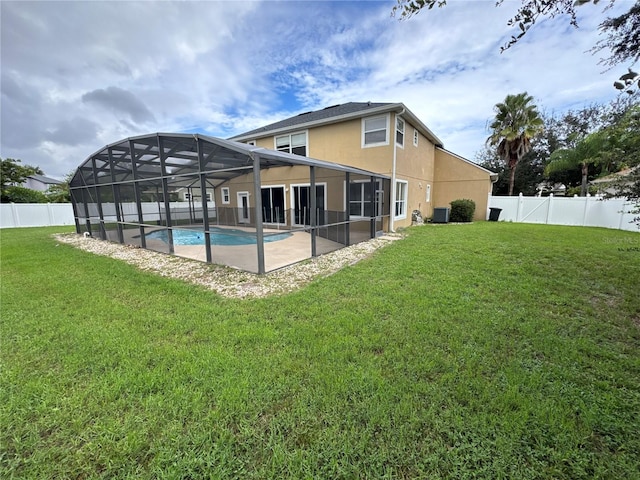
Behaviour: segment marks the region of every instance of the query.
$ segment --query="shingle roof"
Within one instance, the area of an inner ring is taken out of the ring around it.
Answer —
[[[62,184],[63,182],[59,180],[48,177],[43,175],[34,174],[27,177],[45,184],[54,184],[52,185]]]
[[[367,110],[391,105],[395,104],[389,103],[353,102],[335,105],[324,108],[320,110],[307,112],[240,134],[231,138],[234,139],[253,136],[257,136],[263,133],[296,126],[311,122],[315,122],[345,115],[348,115]]]

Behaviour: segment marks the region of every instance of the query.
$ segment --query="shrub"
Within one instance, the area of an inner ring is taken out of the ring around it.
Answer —
[[[459,199],[451,202],[450,205],[451,205],[450,218],[449,217],[450,222],[471,222],[475,211],[476,205],[474,201],[469,199]]]
[[[580,196],[581,192],[581,186],[575,186],[577,187],[572,187],[568,188],[565,192],[565,196],[568,197],[572,197],[575,195]],[[598,192],[598,187],[594,185],[592,185],[588,187],[588,191],[587,193],[591,195],[596,195]]]
[[[47,203],[47,198],[43,192],[38,191],[19,186],[8,186],[5,190],[2,196],[2,203]]]

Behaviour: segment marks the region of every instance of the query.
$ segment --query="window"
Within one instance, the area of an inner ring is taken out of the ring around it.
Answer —
[[[432,185],[428,184],[426,186],[426,202],[430,202],[431,192],[431,186]]]
[[[254,140],[250,140],[252,141],[248,141],[247,144],[248,145],[256,146],[254,145],[256,145],[256,141]]]
[[[276,150],[299,155],[306,156],[307,154],[307,136],[305,131],[276,137],[275,142]]]
[[[383,116],[366,118],[362,119],[363,131],[362,147],[366,147],[384,145],[388,144],[388,115]]]
[[[268,223],[281,224],[286,223],[285,218],[285,197],[284,186],[279,186],[275,187],[261,187],[263,222]]]
[[[223,204],[230,204],[230,191],[229,187],[222,187],[221,191],[222,201]]]
[[[370,181],[364,181],[362,182],[353,182],[349,184],[349,213],[351,216],[370,217],[380,215],[382,210],[382,200],[383,198],[380,181],[376,182],[375,187],[375,212],[372,212],[372,185]]]
[[[408,186],[408,182],[400,180],[396,181],[395,205],[394,212],[394,218],[399,219],[406,218]]]
[[[396,120],[396,144],[402,147],[404,146],[404,137],[405,123],[401,118],[397,117]]]
[[[413,141],[413,145],[417,147],[418,145],[419,133],[415,128],[414,130]]]

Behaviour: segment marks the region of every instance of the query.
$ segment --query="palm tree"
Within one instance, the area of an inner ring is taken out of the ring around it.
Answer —
[[[579,166],[581,169],[581,192],[580,196],[586,196],[587,192],[588,174],[589,164],[599,164],[601,160],[601,153],[607,150],[607,139],[605,133],[601,131],[589,135],[578,142],[574,148],[566,149],[558,149],[551,154],[549,163],[545,168],[545,177],[554,172],[569,170]]]
[[[486,142],[492,146],[497,146],[497,155],[504,159],[510,171],[509,186],[509,196],[513,195],[513,190],[516,166],[523,156],[531,150],[531,139],[543,131],[543,121],[538,112],[536,106],[532,104],[533,98],[525,92],[515,95],[508,95],[503,102],[496,104],[494,108],[496,115],[490,126],[491,134]]]

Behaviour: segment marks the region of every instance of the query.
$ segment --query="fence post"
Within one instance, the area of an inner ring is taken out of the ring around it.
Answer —
[[[516,216],[516,224],[520,220],[522,212],[523,204],[524,203],[522,191],[518,196],[518,200]]]
[[[584,197],[584,208],[583,213],[582,226],[585,226],[586,224],[587,217],[588,211],[588,206],[590,195],[588,192],[586,195],[586,197]]]
[[[54,223],[53,207],[52,206],[50,202],[47,203],[48,222],[49,225],[53,225]]]
[[[623,201],[621,206],[620,215],[620,219],[618,229],[622,230],[623,223],[625,214],[626,213],[625,209],[626,203],[627,202]]]
[[[18,209],[15,203],[12,202],[11,205],[12,216],[14,225],[14,227],[20,227],[20,222],[19,218]]]
[[[552,205],[554,197],[552,192],[549,196],[547,212],[545,223],[545,224],[549,224],[551,218],[552,210]]]

